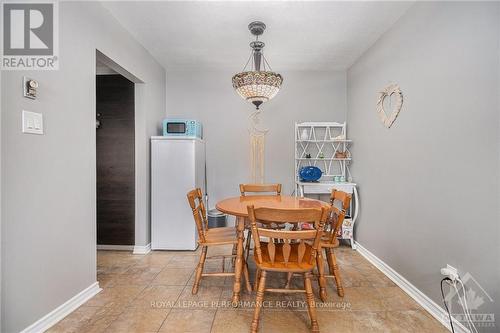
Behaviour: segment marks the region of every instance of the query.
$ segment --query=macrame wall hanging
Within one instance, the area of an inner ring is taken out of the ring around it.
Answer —
[[[250,124],[249,128],[250,140],[250,156],[251,178],[252,182],[257,184],[264,183],[264,175],[265,141],[265,137],[269,129],[264,129],[258,128],[260,110],[256,110],[249,116]]]
[[[390,128],[393,124],[400,112],[402,107],[403,101],[403,95],[398,85],[396,84],[392,84],[388,86],[383,90],[379,93],[379,97],[377,103],[377,112],[381,121],[386,128]],[[384,102],[387,98],[388,108],[390,112],[389,116],[384,108]],[[395,99],[395,103],[393,107],[391,99],[394,95]]]

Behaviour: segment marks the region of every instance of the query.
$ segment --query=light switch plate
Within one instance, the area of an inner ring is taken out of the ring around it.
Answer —
[[[22,113],[22,132],[25,133],[35,134],[42,135],[43,133],[43,116],[41,113],[37,113],[23,110]]]

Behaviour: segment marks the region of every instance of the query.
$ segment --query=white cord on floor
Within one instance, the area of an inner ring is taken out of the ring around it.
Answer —
[[[473,328],[475,333],[478,333],[478,331],[476,328],[472,319],[471,313],[469,308],[468,308],[466,292],[465,286],[463,282],[459,277],[458,280],[458,281],[461,285],[464,296],[463,295],[464,299],[465,308],[467,312],[466,315],[468,316],[468,320],[469,320]]]
[[[469,327],[471,333],[473,332],[473,330],[467,315],[467,312],[465,308],[464,304],[462,300],[462,297],[459,292],[456,286],[456,281],[453,281],[452,285],[455,290],[457,295],[458,295],[459,303],[462,307],[465,317],[466,320]]]
[[[478,333],[478,332],[474,325],[470,316],[469,315],[468,309],[466,303],[466,299],[465,288],[463,288],[464,294],[464,300],[462,300],[462,297],[456,285],[456,281],[453,281],[452,285],[456,292],[458,296],[460,304],[461,305],[465,315],[466,320],[470,330],[470,332],[474,332]],[[460,278],[456,280],[461,282]],[[462,285],[463,287],[463,282]]]

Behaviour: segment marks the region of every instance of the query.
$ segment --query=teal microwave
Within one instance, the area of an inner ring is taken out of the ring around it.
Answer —
[[[202,139],[203,135],[202,125],[199,121],[195,120],[185,119],[177,119],[167,118],[163,120],[163,136],[168,137],[176,137],[197,138]]]

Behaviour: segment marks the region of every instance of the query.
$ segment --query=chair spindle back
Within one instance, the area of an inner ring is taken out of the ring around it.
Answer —
[[[281,189],[282,185],[280,184],[239,184],[241,196],[245,196],[248,193],[264,193],[268,192],[270,193],[274,193],[277,195],[281,195]]]
[[[200,188],[197,188],[190,191],[187,195],[188,201],[193,213],[193,217],[196,224],[197,229],[199,237],[201,242],[205,242],[205,234],[208,229],[208,224],[206,210],[203,200],[203,196],[202,192]]]
[[[299,264],[304,262],[305,263],[313,264],[316,256],[325,222],[331,209],[325,208],[282,209],[270,208],[254,208],[253,205],[248,207],[249,218],[251,225],[252,238],[254,239],[255,251],[255,257],[258,262],[262,264],[263,256],[261,246],[260,237],[268,237],[267,252],[272,265],[285,266],[291,262]],[[265,224],[278,223],[289,223],[296,224],[302,222],[307,222],[315,225],[315,229],[295,231],[279,230],[265,228]],[[276,254],[276,244],[280,243],[281,252]],[[292,253],[292,245],[297,247],[296,253]],[[263,227],[258,227],[257,223],[263,224]]]
[[[333,189],[330,196],[331,211],[332,213],[328,220],[325,232],[328,234],[329,242],[333,244],[336,240],[336,238],[345,218],[346,213],[351,201],[351,195],[345,192]],[[337,206],[339,204],[340,208]]]

